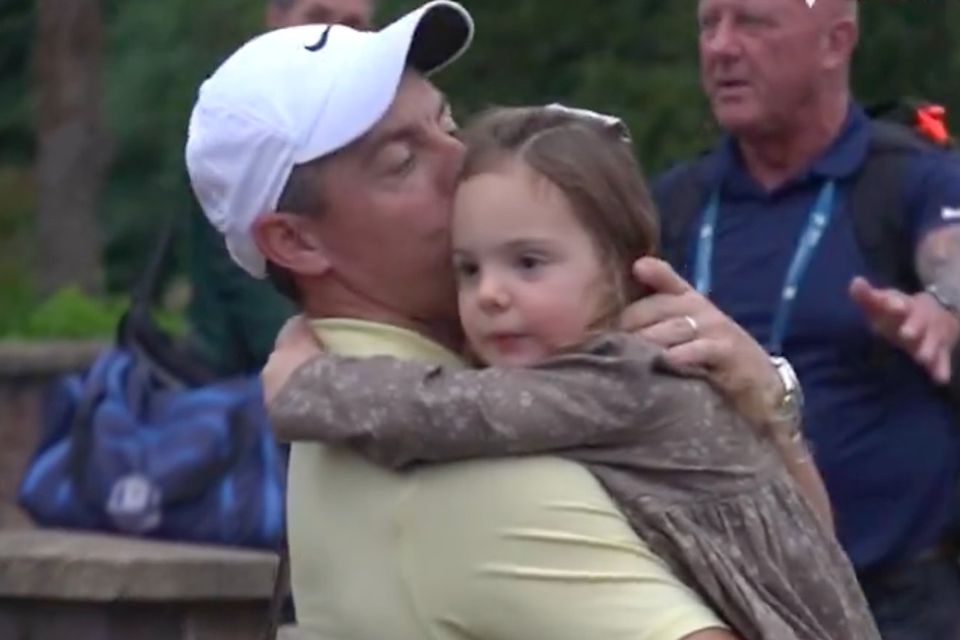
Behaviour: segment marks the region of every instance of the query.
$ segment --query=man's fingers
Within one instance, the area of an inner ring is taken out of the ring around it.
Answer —
[[[951,379],[951,354],[949,350],[941,349],[938,355],[935,363],[932,369],[931,375],[936,383],[945,385],[950,383]]]
[[[635,262],[633,268],[634,275],[637,281],[657,293],[672,294],[682,294],[692,290],[691,285],[685,280],[665,261],[651,257],[643,257]]]
[[[946,384],[950,382],[952,353],[948,340],[932,327],[928,327],[923,334],[923,339],[912,355],[917,362],[926,369],[931,378],[938,384]]]
[[[864,278],[858,277],[851,282],[849,291],[852,298],[867,315],[872,324],[886,326],[894,322],[901,322],[910,310],[909,299],[905,294],[889,289],[883,290],[873,287]]]
[[[659,346],[668,349],[696,338],[693,326],[682,317],[675,317],[646,327],[638,332],[639,337]]]
[[[668,349],[664,356],[670,364],[682,368],[698,367],[707,369],[717,365],[723,358],[722,344],[715,340],[701,338],[683,343]]]
[[[909,343],[919,343],[927,337],[929,325],[929,319],[920,307],[915,306],[912,310],[906,317],[899,330],[899,335],[901,339]]]
[[[942,341],[939,335],[934,331],[928,329],[920,333],[919,328],[915,335],[920,336],[914,341],[915,347],[913,353],[916,360],[925,367],[933,374],[942,346]]]
[[[873,303],[873,289],[865,279],[861,277],[855,277],[849,287],[849,295],[866,313]]]
[[[951,383],[953,376],[958,374],[953,370],[952,355],[952,351],[944,351],[941,364],[938,368],[938,381],[942,384],[946,385]]]
[[[697,316],[697,300],[691,289],[690,295],[662,294],[656,294],[648,296],[630,305],[621,315],[621,329],[628,331],[641,331],[658,324],[687,315]]]

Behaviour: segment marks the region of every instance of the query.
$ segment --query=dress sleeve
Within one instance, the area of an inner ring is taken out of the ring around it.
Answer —
[[[651,417],[668,398],[657,369],[660,351],[631,337],[613,334],[592,340],[583,350],[559,355],[535,367],[459,370],[383,357],[356,359],[325,356],[312,360],[299,369],[270,406],[270,418],[279,437],[289,440],[315,440],[352,447],[381,465],[397,468],[419,461],[445,461],[475,457],[541,453],[576,447],[633,443],[660,423]]]

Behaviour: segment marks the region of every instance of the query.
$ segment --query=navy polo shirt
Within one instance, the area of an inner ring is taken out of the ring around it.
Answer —
[[[805,430],[834,506],[838,536],[857,568],[863,570],[910,557],[939,542],[952,515],[960,463],[960,426],[943,396],[939,395],[927,374],[903,353],[881,367],[876,364],[876,343],[863,314],[851,299],[847,289],[854,276],[865,275],[871,282],[885,284],[869,267],[855,237],[848,203],[852,178],[865,160],[869,142],[868,118],[859,106],[852,105],[839,137],[809,169],[769,193],[747,173],[734,140],[727,138],[706,161],[707,193],[720,187],[720,202],[713,253],[711,300],[762,344],[767,344],[788,268],[815,201],[826,179],[836,179],[837,191],[832,218],[799,285],[782,350],[795,367],[806,394]],[[960,163],[943,153],[917,154],[908,169],[905,201],[907,225],[913,247],[929,231],[944,224],[960,224]],[[655,196],[663,192],[680,173],[679,168],[662,176],[654,185]],[[690,249],[686,265],[674,265],[692,282],[695,249]]]

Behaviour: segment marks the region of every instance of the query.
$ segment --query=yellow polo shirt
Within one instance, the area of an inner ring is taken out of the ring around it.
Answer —
[[[577,463],[546,457],[485,460],[422,467],[402,474],[382,469],[345,450],[303,442],[292,445],[289,476],[288,519],[293,591],[299,624],[326,640],[599,640],[609,639],[678,640],[698,630],[723,626],[695,594],[680,583],[637,537],[593,476]],[[314,326],[328,350],[357,356],[384,355],[461,367],[456,355],[414,333],[386,325],[354,320],[317,320]]]

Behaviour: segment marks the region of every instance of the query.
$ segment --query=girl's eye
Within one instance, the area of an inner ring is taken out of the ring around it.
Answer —
[[[534,270],[543,265],[545,261],[541,257],[532,255],[522,255],[517,258],[516,263],[519,268],[526,271]]]
[[[479,267],[474,263],[465,261],[458,261],[454,263],[454,270],[456,275],[459,280],[465,280],[475,277],[479,271]]]

